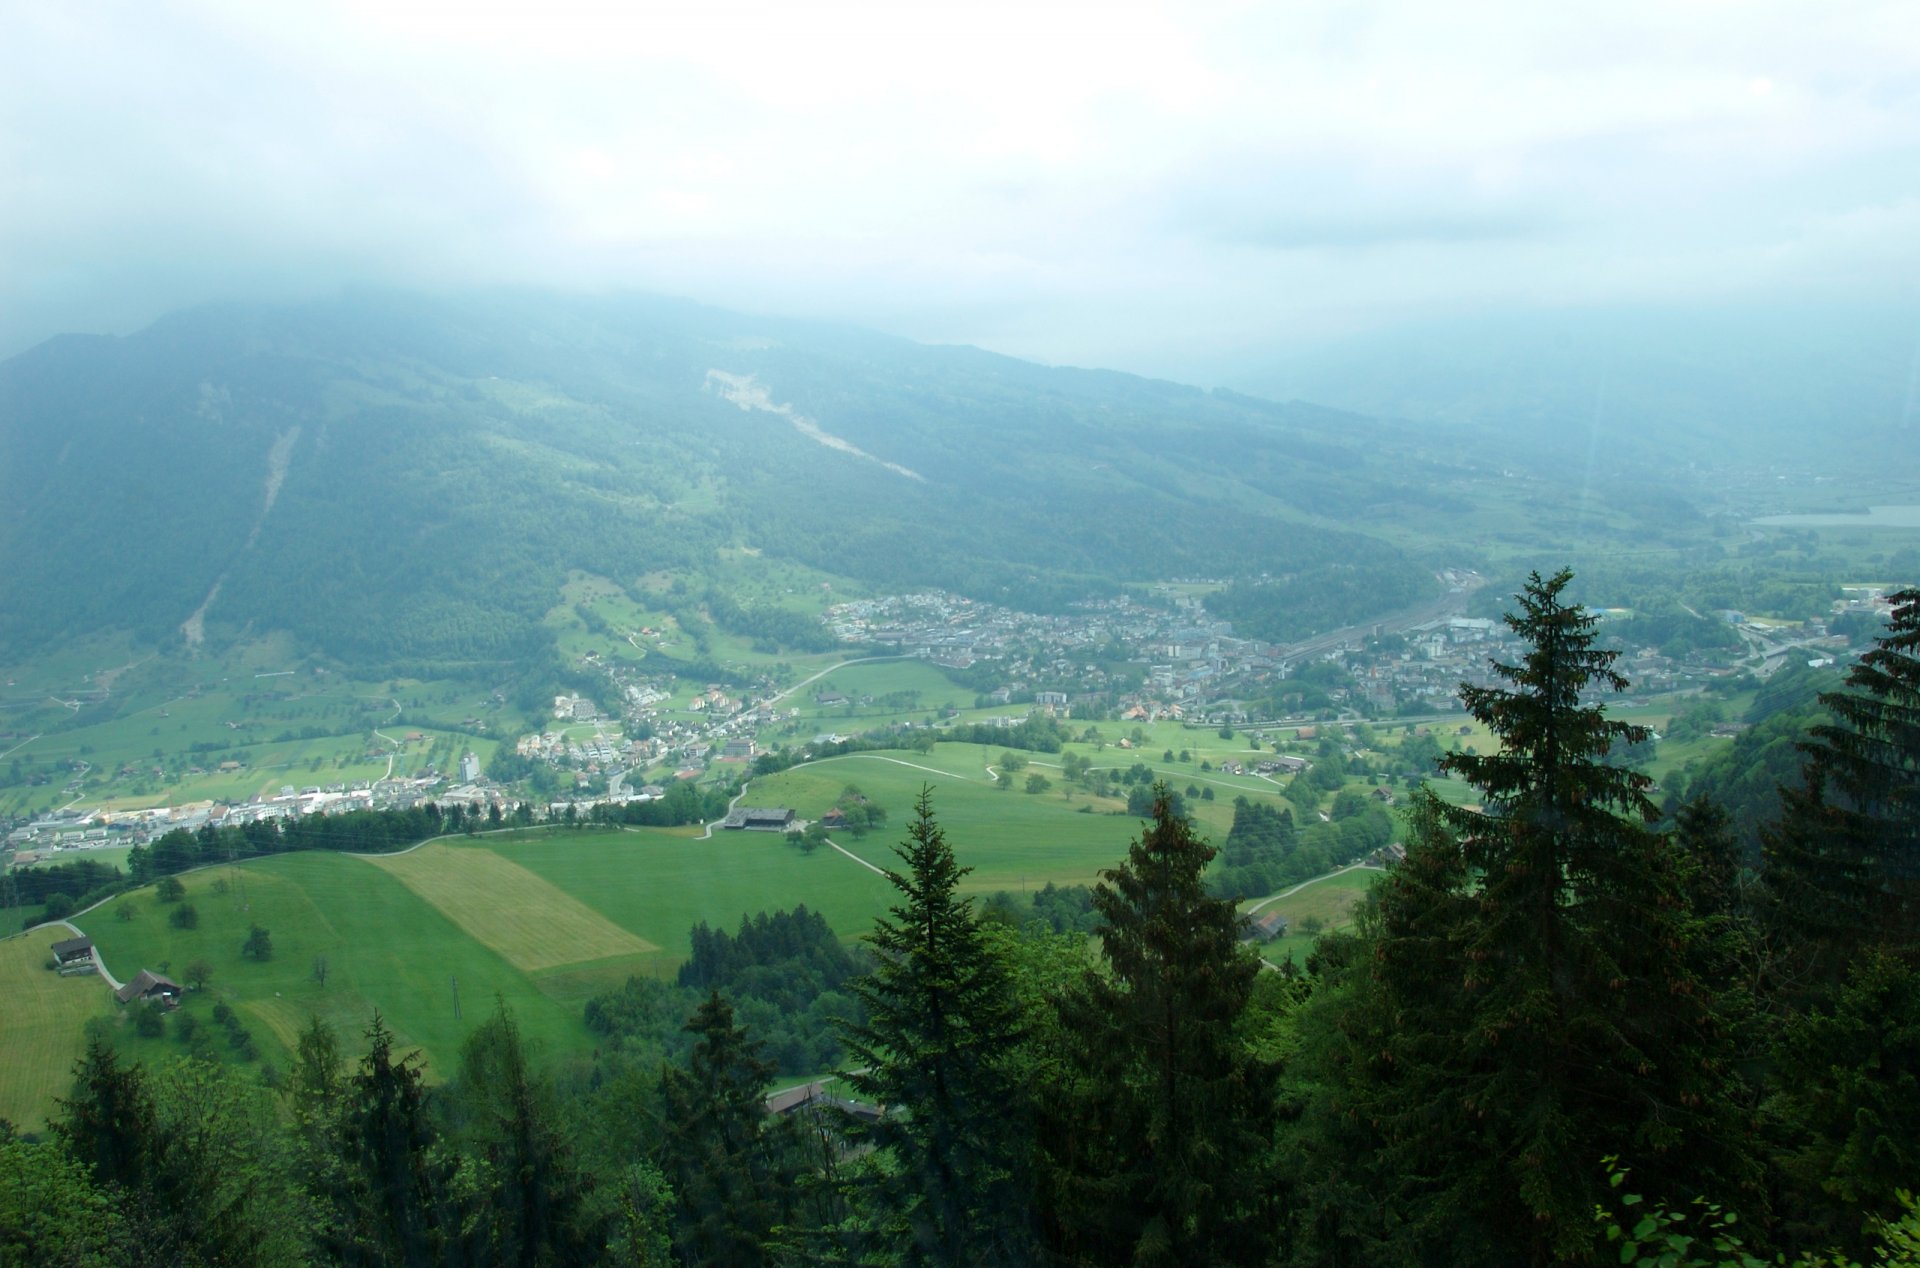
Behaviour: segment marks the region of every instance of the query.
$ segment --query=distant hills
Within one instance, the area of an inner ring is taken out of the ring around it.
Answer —
[[[129,338],[62,336],[0,364],[0,645],[17,657],[82,634],[121,628],[156,646],[285,628],[316,650],[353,662],[491,662],[539,654],[542,621],[570,568],[628,582],[644,574],[702,575],[725,546],[746,548],[880,588],[939,586],[1042,610],[1131,581],[1186,575],[1392,575],[1419,589],[1429,565],[1376,529],[1461,504],[1444,470],[1415,456],[1418,436],[1359,416],[1100,372],[1047,368],[967,348],[932,347],[840,327],[749,317],[670,300],[495,292],[450,300],[367,293],[292,307],[211,307],[176,314]]]
[[[661,298],[491,291],[455,297],[366,292],[292,306],[215,306],[177,313],[130,337],[61,336],[0,364],[0,654],[17,661],[81,636],[122,630],[159,649],[288,631],[309,651],[364,669],[402,666],[434,673],[541,660],[553,644],[545,618],[571,572],[702,596],[727,594],[726,560],[749,552],[806,578],[886,591],[936,587],[1042,612],[1131,583],[1197,575],[1245,582],[1232,593],[1244,633],[1279,638],[1367,618],[1431,594],[1437,567],[1691,545],[1745,515],[1703,464],[1780,459],[1829,434],[1825,454],[1893,473],[1874,451],[1901,422],[1885,348],[1855,348],[1876,370],[1850,398],[1825,406],[1776,391],[1764,419],[1745,405],[1793,366],[1726,362],[1644,331],[1629,348],[1584,344],[1578,332],[1442,332],[1270,371],[1276,393],[1305,384],[1368,413],[1028,362],[964,347],[928,346],[842,326],[743,315]],[[721,599],[704,616],[766,644],[805,645],[807,621]],[[1785,487],[1763,472],[1745,488]]]

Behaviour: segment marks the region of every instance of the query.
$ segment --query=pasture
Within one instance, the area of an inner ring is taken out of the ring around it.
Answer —
[[[0,977],[7,1006],[0,1010],[0,1081],[0,1116],[24,1131],[41,1129],[55,1109],[55,1099],[68,1094],[73,1064],[85,1051],[84,1025],[89,1019],[109,1013],[112,998],[103,980],[96,976],[63,977],[45,967],[51,944],[74,935],[57,925],[0,941]]]
[[[1317,878],[1295,888],[1283,898],[1241,904],[1243,911],[1279,912],[1289,919],[1289,934],[1262,946],[1261,953],[1266,959],[1278,965],[1291,953],[1297,964],[1303,964],[1319,934],[1302,930],[1302,922],[1317,918],[1324,932],[1344,928],[1351,924],[1354,910],[1383,871],[1374,868],[1360,867]]]
[[[396,878],[476,940],[524,972],[535,972],[565,964],[658,952],[659,946],[635,936],[528,871],[491,850],[454,850],[443,844],[432,844],[399,855],[366,857],[366,862]]]
[[[83,920],[111,971],[124,981],[146,967],[182,979],[190,963],[203,959],[212,969],[207,993],[227,1000],[259,1026],[255,1035],[264,1057],[285,1069],[287,1037],[314,1014],[333,1025],[351,1050],[377,1008],[403,1046],[420,1046],[434,1068],[446,1069],[471,1026],[490,1012],[496,995],[510,1007],[528,1035],[559,1050],[578,1050],[587,1038],[578,1013],[543,994],[534,978],[465,930],[397,879],[357,857],[309,851],[185,875],[186,897],[199,914],[198,928],[183,931],[170,924],[171,905],[156,902],[150,886],[109,904]],[[264,963],[246,959],[239,953],[254,923],[270,931],[274,956]],[[122,922],[113,909],[131,900],[136,915]],[[315,969],[325,962],[324,982]]]

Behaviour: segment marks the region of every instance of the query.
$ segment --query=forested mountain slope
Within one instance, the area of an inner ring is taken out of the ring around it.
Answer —
[[[931,347],[843,328],[743,317],[670,300],[490,293],[454,301],[369,293],[295,307],[193,309],[127,338],[62,336],[0,365],[0,647],[21,654],[82,633],[124,627],[153,644],[285,627],[321,650],[351,660],[492,661],[529,654],[569,567],[617,578],[696,567],[723,544],[751,547],[884,587],[941,586],[1040,609],[1135,578],[1358,570],[1401,578],[1395,592],[1427,585],[1425,564],[1359,527],[1433,514],[1457,503],[1458,472],[1421,453],[1419,436],[1355,416],[1105,373],[1043,367],[967,348]]]

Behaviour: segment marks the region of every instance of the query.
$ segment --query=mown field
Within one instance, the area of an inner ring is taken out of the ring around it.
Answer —
[[[0,1116],[21,1130],[39,1130],[55,1108],[54,1100],[68,1092],[72,1065],[84,1050],[84,1024],[91,1018],[107,1014],[113,1006],[104,981],[94,976],[63,977],[45,967],[51,944],[72,936],[65,928],[48,927],[0,941],[0,982],[4,982],[5,1007],[0,1012]]]

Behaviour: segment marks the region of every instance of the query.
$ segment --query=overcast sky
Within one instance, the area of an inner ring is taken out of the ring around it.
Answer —
[[[431,287],[498,282],[653,289],[747,310],[840,318],[924,340],[973,343],[1038,359],[1197,378],[1235,356],[1421,316],[1594,304],[1913,299],[1920,283],[1920,4],[1909,0],[1610,0],[1605,4],[1353,2],[1006,3],[484,3],[9,0],[0,10],[0,355],[64,330],[126,332],[173,308],[209,299],[292,297],[357,281]]]

